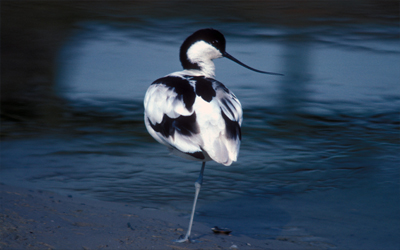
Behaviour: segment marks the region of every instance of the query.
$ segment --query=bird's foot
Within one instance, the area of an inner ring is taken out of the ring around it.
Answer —
[[[178,238],[180,239],[174,240],[174,242],[182,243],[185,242],[190,243],[193,241],[186,235],[187,236],[182,235]]]
[[[195,240],[187,236],[182,235],[178,238],[180,239],[174,240],[174,242],[182,243],[186,242],[187,243],[198,243],[202,241],[196,240]]]

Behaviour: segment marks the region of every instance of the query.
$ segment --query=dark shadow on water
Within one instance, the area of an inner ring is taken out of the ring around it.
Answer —
[[[75,2],[53,1],[44,2],[28,1],[2,1],[1,16],[2,21],[1,38],[1,104],[2,114],[8,117],[30,116],[43,117],[50,122],[57,120],[58,106],[64,104],[54,92],[55,86],[55,75],[58,71],[55,59],[61,47],[75,29],[79,29],[79,23],[91,21],[98,21],[119,27],[144,29],[148,32],[170,32],[177,33],[183,27],[190,25],[199,25],[210,26],[222,23],[256,23],[267,26],[274,25],[292,27],[322,25],[345,25],[354,21],[361,22],[389,23],[398,20],[398,1],[366,1],[360,6],[358,1],[337,2],[333,1],[301,1],[301,5],[296,1],[273,1],[259,2],[237,1],[233,3],[215,3],[214,8],[210,8],[201,1],[193,1],[189,3],[185,1],[137,1],[130,2],[118,1],[103,1],[95,5],[89,2]],[[292,93],[293,89],[287,83],[293,80],[301,82],[307,81],[307,75],[305,67],[300,60],[306,60],[307,46],[300,48],[288,43],[286,66],[295,69],[283,82],[283,96],[287,91],[291,97],[298,96]],[[188,22],[175,27],[162,27],[167,19],[181,19]],[[286,100],[285,106],[289,105],[293,106],[291,100]]]

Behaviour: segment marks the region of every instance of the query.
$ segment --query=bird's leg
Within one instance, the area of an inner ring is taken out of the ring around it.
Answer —
[[[179,239],[175,242],[190,242],[190,238],[191,230],[193,222],[194,215],[196,206],[197,200],[200,190],[203,180],[203,174],[205,167],[205,162],[203,162],[202,165],[202,167],[198,178],[195,183],[195,194],[193,206],[190,220],[188,230],[184,238],[180,239]]]

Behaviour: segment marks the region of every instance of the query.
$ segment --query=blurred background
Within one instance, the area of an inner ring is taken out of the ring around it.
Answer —
[[[238,162],[229,167],[208,162],[195,220],[231,227],[235,232],[263,238],[286,234],[289,225],[303,230],[303,234],[317,234],[324,239],[321,249],[336,247],[356,247],[397,249],[399,229],[400,97],[400,38],[398,1],[327,1],[1,1],[1,156],[0,181],[8,184],[46,189],[104,200],[129,203],[145,208],[170,210],[188,216],[191,206],[200,164],[168,155],[167,150],[148,135],[143,122],[143,97],[148,86],[156,79],[181,69],[178,54],[180,45],[186,37],[198,29],[212,27],[222,32],[227,39],[227,51],[243,62],[257,69],[286,74],[284,77],[256,74],[228,60],[216,59],[216,78],[235,93],[243,105],[244,113],[242,144]]]

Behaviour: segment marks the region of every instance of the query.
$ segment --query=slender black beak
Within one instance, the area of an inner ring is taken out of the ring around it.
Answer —
[[[242,66],[247,68],[253,71],[260,73],[274,75],[278,75],[283,76],[283,74],[270,72],[263,71],[255,69],[241,62],[237,59],[232,56],[226,52],[225,53],[224,51],[223,56],[237,63]]]

